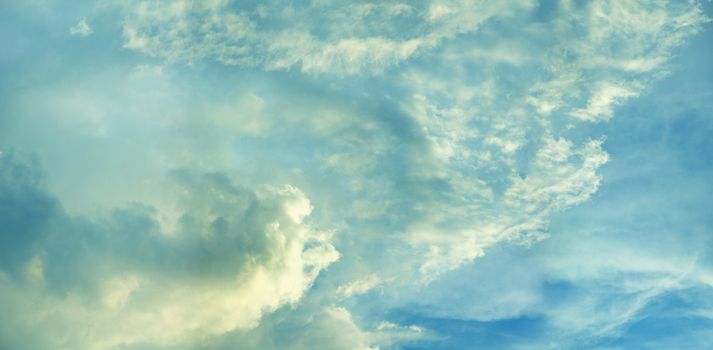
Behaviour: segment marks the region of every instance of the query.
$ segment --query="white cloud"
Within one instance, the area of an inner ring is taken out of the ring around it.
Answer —
[[[345,297],[349,297],[365,293],[382,283],[381,279],[377,274],[373,274],[365,278],[356,280],[346,284],[338,287],[336,291],[339,294]]]
[[[565,335],[561,341],[568,343],[568,338],[582,338],[593,339],[620,334],[627,326],[647,316],[646,306],[658,299],[697,285],[702,281],[695,274],[697,258],[680,253],[679,248],[646,237],[644,242],[638,242],[630,234],[574,232],[577,239],[567,237],[559,238],[560,256],[544,255],[538,261],[543,264],[543,278],[562,282],[575,287],[576,298],[550,307],[544,305],[537,311],[545,314],[556,329]],[[661,233],[648,232],[647,235],[657,236]]]
[[[697,3],[637,3],[599,2],[581,7],[563,2],[552,26],[544,27],[536,23],[501,22],[490,32],[485,29],[472,35],[487,43],[492,37],[499,42],[533,42],[528,59],[506,70],[498,68],[498,64],[513,62],[506,56],[498,61],[488,60],[478,66],[471,63],[471,53],[458,49],[468,44],[481,45],[476,39],[455,39],[453,43],[445,42],[443,50],[449,54],[430,57],[438,68],[417,66],[407,69],[400,84],[411,93],[411,98],[403,100],[403,109],[415,120],[429,147],[414,154],[409,175],[417,181],[441,181],[445,185],[437,192],[429,193],[416,220],[407,228],[408,242],[426,258],[420,268],[427,280],[484,254],[486,248],[502,240],[528,244],[546,237],[547,222],[551,214],[589,199],[599,186],[600,178],[596,171],[609,159],[600,140],[582,140],[578,146],[566,137],[570,128],[562,128],[563,116],[569,115],[581,121],[602,121],[612,117],[616,105],[641,93],[666,70],[665,63],[672,49],[696,32],[705,19]],[[623,69],[609,63],[628,57],[647,58],[648,69]],[[434,5],[434,15],[447,9]],[[508,37],[499,37],[498,29],[508,33]],[[478,87],[469,76],[477,76]],[[558,37],[557,41],[549,42],[548,37]],[[586,21],[587,25],[578,27],[581,21]],[[623,51],[611,47],[624,47]]]
[[[447,6],[443,4],[431,5],[428,11],[416,10],[411,6],[399,3],[374,5],[370,3],[354,4],[348,8],[317,2],[301,7],[286,6],[279,2],[269,2],[252,9],[230,11],[230,1],[222,1],[211,6],[192,6],[185,0],[171,3],[139,1],[125,4],[128,15],[124,27],[125,47],[170,60],[190,63],[204,59],[214,59],[227,65],[262,66],[268,69],[289,69],[295,66],[307,73],[332,73],[340,75],[351,75],[361,73],[379,73],[415,56],[420,52],[434,48],[442,41],[458,34],[473,31],[493,16],[508,16],[517,9],[530,6],[527,1],[506,6],[495,2],[483,6],[472,1],[462,1]],[[405,18],[418,22],[413,33],[405,33],[391,23]],[[262,23],[270,20],[288,23],[286,27],[271,28]],[[330,31],[327,39],[316,34],[326,28]],[[443,13],[447,10],[455,14],[444,18]]]
[[[92,29],[87,22],[85,18],[83,18],[74,25],[69,28],[70,35],[82,37],[87,37],[93,33]]]
[[[638,95],[632,89],[607,83],[603,83],[594,91],[588,102],[586,107],[581,109],[576,109],[569,114],[581,120],[590,121],[599,121],[609,119],[613,114],[613,108],[623,100]]]
[[[325,343],[312,344],[313,348],[320,348],[340,350],[376,350],[390,348],[397,344],[402,344],[418,340],[424,340],[432,337],[432,334],[426,330],[419,327],[410,325],[405,326],[389,322],[381,322],[372,330],[364,330],[359,327],[348,310],[342,307],[330,306],[323,309],[318,324],[312,325],[328,334],[338,334],[338,337],[333,337]]]
[[[171,346],[209,336],[220,335],[234,330],[256,327],[263,316],[285,305],[297,303],[321,271],[338,259],[339,254],[330,243],[331,234],[317,229],[304,221],[313,210],[303,191],[288,185],[277,187],[265,186],[254,192],[235,187],[221,174],[176,173],[182,195],[175,199],[182,211],[175,233],[159,232],[153,208],[137,206],[115,211],[110,219],[90,222],[85,218],[69,218],[58,209],[36,215],[36,220],[44,220],[42,214],[56,221],[56,225],[46,231],[33,232],[39,239],[33,243],[42,259],[31,255],[23,265],[29,284],[10,279],[6,271],[2,271],[3,308],[21,308],[28,317],[17,317],[12,329],[32,329],[44,334],[49,347],[68,348],[108,349],[144,343]],[[2,197],[19,210],[32,210],[26,200]],[[5,172],[17,170],[13,159],[4,159],[0,169]],[[3,186],[21,186],[21,175],[17,175]],[[37,200],[53,200],[42,193]],[[67,324],[79,325],[71,329],[64,329]],[[83,229],[92,233],[82,234]]]

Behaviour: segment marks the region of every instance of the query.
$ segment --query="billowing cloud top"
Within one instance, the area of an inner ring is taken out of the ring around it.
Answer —
[[[254,192],[234,186],[228,177],[220,173],[201,174],[179,171],[172,174],[178,183],[176,200],[185,208],[170,231],[163,230],[157,220],[154,208],[137,204],[113,211],[110,217],[95,221],[67,214],[42,187],[42,179],[32,161],[9,153],[1,157],[3,213],[0,218],[9,232],[3,236],[3,289],[4,301],[13,301],[4,309],[17,313],[16,326],[32,328],[39,320],[85,324],[81,338],[60,328],[52,327],[42,329],[47,338],[60,341],[62,347],[114,348],[122,345],[146,342],[170,346],[192,337],[223,333],[238,328],[254,327],[263,314],[285,304],[297,302],[321,270],[338,258],[338,254],[328,240],[330,235],[303,223],[311,208],[310,202],[301,191],[289,185],[280,188],[264,187]]]
[[[669,251],[642,238],[651,231],[620,214],[640,195],[633,184],[656,182],[655,171],[640,174],[619,162],[640,157],[648,140],[668,140],[647,158],[674,162],[673,150],[686,144],[672,136],[658,137],[651,130],[673,128],[684,104],[691,111],[710,111],[711,71],[684,73],[680,60],[696,56],[689,41],[707,37],[709,4],[693,1],[347,1],[85,1],[67,7],[56,0],[7,5],[0,17],[14,35],[0,57],[0,178],[0,310],[0,348],[73,349],[248,349],[507,348],[629,348],[634,335],[647,345],[652,335],[628,333],[666,297],[679,292],[698,322],[712,319],[702,288],[713,285],[710,248],[687,257],[685,250],[709,241],[710,220],[692,215],[688,227],[701,227],[692,235],[673,234],[682,223],[661,220],[666,229],[649,234],[673,241]],[[698,169],[682,165],[672,184],[694,183],[693,193],[711,188],[703,179],[713,168],[709,162],[692,158]],[[658,91],[685,74],[699,75],[701,99]],[[644,119],[632,105],[652,106],[655,101],[664,112]],[[707,331],[691,334],[689,348],[704,348]],[[706,134],[711,122],[702,117],[689,132]],[[626,189],[597,192],[608,184]],[[670,171],[671,164],[649,163]],[[597,207],[611,200],[615,209]],[[694,206],[711,202],[702,196]],[[672,204],[669,213],[686,207]]]

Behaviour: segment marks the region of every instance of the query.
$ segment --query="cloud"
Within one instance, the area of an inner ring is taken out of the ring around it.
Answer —
[[[185,2],[137,2],[123,7],[125,47],[172,62],[198,63],[214,60],[224,64],[266,70],[299,68],[304,73],[331,73],[353,77],[388,82],[388,96],[354,97],[370,108],[353,108],[323,101],[323,96],[340,96],[329,86],[299,101],[289,93],[271,98],[257,97],[255,132],[267,139],[259,145],[269,160],[284,152],[270,145],[269,137],[289,138],[288,133],[321,146],[307,149],[307,153],[331,150],[314,160],[334,170],[347,185],[348,191],[327,198],[332,203],[348,202],[351,216],[344,220],[356,231],[382,232],[363,221],[392,220],[399,238],[392,242],[406,251],[406,264],[397,264],[384,255],[373,259],[374,265],[385,264],[384,280],[400,274],[405,280],[427,281],[482,256],[487,248],[504,240],[528,245],[545,238],[550,215],[589,199],[601,183],[598,169],[609,160],[598,134],[583,137],[574,130],[586,127],[580,123],[610,119],[617,105],[639,94],[666,73],[672,50],[698,31],[705,19],[698,3],[642,3],[620,4],[610,1],[580,6],[566,1],[554,7],[544,23],[528,18],[537,7],[528,1],[507,7],[495,2],[475,6],[471,2],[435,3],[391,9],[385,6],[361,6],[345,19],[343,7],[320,3],[286,7],[268,3],[256,8],[238,6],[228,1],[192,7]],[[527,58],[518,60],[502,53],[473,63],[473,53],[460,48],[469,47],[484,50],[496,44],[507,49],[523,45]],[[254,123],[228,114],[218,122],[235,121],[243,128]],[[381,238],[375,233],[355,238],[356,244]],[[394,30],[404,19],[413,25],[406,30]],[[318,172],[306,170],[305,176],[319,177]],[[324,19],[305,22],[304,18]]]
[[[323,2],[317,2],[303,6],[287,6],[278,2],[268,2],[253,8],[244,8],[229,1],[222,1],[194,7],[191,2],[183,0],[178,2],[133,2],[123,5],[128,15],[123,30],[126,48],[137,50],[153,56],[191,64],[204,59],[215,60],[224,64],[252,67],[261,66],[268,70],[298,68],[305,73],[348,75],[363,73],[379,73],[438,45],[444,40],[459,34],[476,30],[480,24],[495,16],[508,15],[516,9],[528,6],[526,1],[504,6],[492,3],[481,6],[472,1],[461,1],[456,3],[420,5],[416,8],[406,4],[395,2],[376,4],[365,2],[345,6]],[[405,21],[414,22],[414,28],[405,33],[396,24]],[[447,12],[453,13],[446,18],[442,15]]]
[[[329,242],[331,233],[319,231],[304,221],[313,209],[304,194],[292,186],[264,187],[253,192],[233,185],[227,176],[180,171],[173,175],[179,186],[182,213],[172,232],[162,231],[156,219],[155,209],[138,204],[114,211],[109,219],[95,219],[69,216],[41,186],[42,179],[31,160],[9,153],[0,157],[0,173],[2,177],[2,209],[0,220],[4,223],[2,273],[3,305],[18,311],[12,325],[4,324],[2,329],[35,330],[46,334],[47,347],[69,348],[78,346],[99,349],[145,343],[170,345],[209,335],[217,335],[241,328],[254,328],[262,316],[284,305],[296,303],[321,271],[340,256]],[[61,325],[73,323],[84,325],[68,330]]]
[[[419,303],[425,318],[451,316],[491,323],[504,318],[542,317],[554,330],[577,339],[589,333],[605,338],[632,323],[656,298],[679,289],[681,268],[651,264],[649,256],[630,262],[624,252],[614,260],[630,270],[584,258],[589,243],[606,252],[614,247],[592,239],[565,247],[578,253],[559,260],[525,260],[529,265],[499,273],[510,261],[503,257],[473,286],[454,288],[449,282],[475,279],[466,273],[508,244],[535,249],[550,237],[549,223],[558,213],[589,201],[599,189],[610,156],[602,125],[669,73],[668,59],[705,21],[699,2],[513,2],[451,1],[356,3],[317,1],[305,3],[176,0],[103,2],[96,11],[121,27],[121,44],[93,52],[107,56],[41,52],[73,65],[47,82],[43,75],[3,94],[2,118],[0,147],[16,145],[36,151],[48,167],[47,190],[35,161],[12,155],[3,163],[0,222],[8,223],[1,239],[8,252],[0,256],[2,306],[24,316],[17,325],[3,322],[0,335],[14,348],[210,347],[285,348],[395,348],[430,332],[415,322],[394,319],[393,312]],[[541,289],[571,289],[574,302],[552,303]],[[472,291],[455,302],[431,290]],[[19,345],[35,329],[46,335],[35,344]],[[485,302],[474,306],[472,295]],[[32,67],[48,67],[42,59]]]
[[[69,33],[73,36],[83,37],[87,37],[91,35],[93,32],[92,28],[90,27],[85,18],[83,18],[74,25],[69,28]]]
[[[609,119],[613,113],[613,107],[622,100],[636,95],[636,93],[628,88],[615,85],[603,84],[593,94],[590,98],[585,108],[575,110],[569,113],[576,118],[588,121],[596,121]]]
[[[341,286],[337,287],[336,293],[341,294],[346,297],[349,297],[365,293],[382,283],[381,279],[376,275],[371,275],[366,278],[357,280]]]
[[[410,296],[400,295],[402,309],[417,315],[406,319],[438,318],[442,324],[468,319],[469,333],[459,334],[456,326],[440,328],[428,321],[418,324],[470,344],[499,339],[492,333],[508,335],[490,347],[535,349],[547,347],[597,349],[605,347],[654,349],[664,344],[686,344],[689,348],[704,349],[710,344],[706,333],[701,331],[710,327],[710,321],[694,310],[707,310],[711,296],[710,281],[711,251],[709,225],[700,221],[708,212],[691,208],[707,208],[709,181],[701,180],[710,175],[710,167],[699,173],[683,171],[687,162],[679,162],[682,152],[695,159],[704,155],[682,150],[701,146],[683,146],[676,136],[664,138],[656,136],[665,133],[688,138],[710,128],[710,121],[698,118],[709,108],[681,101],[694,101],[700,97],[678,97],[673,101],[663,98],[671,93],[669,81],[654,89],[654,96],[635,103],[624,110],[625,119],[614,122],[618,130],[611,132],[607,140],[612,157],[603,173],[604,183],[595,198],[555,217],[549,239],[527,248],[500,244],[492,247],[476,261],[442,275],[428,286]],[[561,158],[568,146],[552,144],[547,158]],[[446,341],[436,343],[443,348],[459,347]],[[683,120],[696,123],[696,127],[680,125]],[[678,77],[691,85],[691,76]],[[693,109],[677,110],[680,104]]]
[[[610,158],[602,148],[603,140],[578,138],[570,129],[578,128],[577,121],[601,121],[611,117],[615,106],[628,98],[636,96],[666,71],[665,62],[674,47],[693,34],[706,19],[696,3],[679,4],[643,3],[620,5],[611,1],[582,6],[566,3],[555,7],[556,16],[552,26],[544,27],[537,23],[520,23],[516,20],[484,26],[473,36],[479,40],[463,37],[443,44],[446,55],[434,55],[423,65],[411,65],[399,79],[408,95],[401,99],[402,108],[411,118],[426,143],[424,148],[406,156],[411,167],[405,175],[421,189],[433,188],[418,205],[423,208],[407,228],[408,241],[427,258],[420,268],[423,274],[432,276],[459,266],[483,254],[486,248],[502,240],[528,244],[546,237],[548,219],[553,213],[587,200],[597,190],[600,180],[597,170]],[[508,58],[495,62],[471,63],[469,53],[457,49],[470,44],[487,46],[491,42],[533,42],[528,59],[515,67]],[[608,63],[628,56],[651,57],[661,64],[645,72],[625,70]],[[609,46],[626,47],[625,51],[613,50]],[[652,27],[642,25],[649,21],[657,23]],[[544,69],[545,73],[531,73]],[[578,26],[584,20],[588,25]]]
[[[402,345],[433,338],[433,333],[414,325],[406,325],[383,321],[360,328],[358,317],[354,315],[346,308],[333,305],[310,305],[309,307],[301,306],[293,310],[289,314],[277,312],[264,320],[260,328],[252,332],[237,332],[220,339],[205,343],[204,346],[216,349],[229,349],[234,348],[236,344],[240,344],[241,348],[266,350],[273,349],[305,350],[310,349],[357,350],[399,349]]]

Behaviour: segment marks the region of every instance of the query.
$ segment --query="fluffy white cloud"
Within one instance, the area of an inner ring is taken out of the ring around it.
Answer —
[[[176,345],[186,341],[256,326],[263,315],[284,305],[296,303],[321,271],[340,256],[329,242],[331,234],[316,229],[304,221],[312,209],[310,202],[301,191],[291,186],[263,187],[254,192],[233,186],[228,178],[220,174],[177,173],[182,214],[175,225],[175,232],[161,232],[152,209],[141,205],[116,211],[108,221],[88,222],[83,218],[68,217],[58,207],[49,207],[45,213],[35,212],[26,222],[22,213],[36,211],[38,202],[54,202],[28,177],[37,172],[11,154],[0,157],[0,173],[3,179],[3,205],[14,208],[12,212],[2,211],[2,221],[14,228],[2,239],[14,241],[25,239],[29,250],[17,251],[13,260],[3,260],[5,270],[2,274],[3,308],[18,313],[11,330],[34,330],[46,334],[47,347],[107,349],[136,344]],[[53,225],[30,228],[35,238],[11,236],[42,220],[51,220]],[[24,273],[10,274],[16,264]],[[69,324],[78,325],[71,329],[64,329]]]

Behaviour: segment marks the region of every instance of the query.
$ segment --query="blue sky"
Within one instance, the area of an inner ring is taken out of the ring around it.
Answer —
[[[397,2],[178,0],[83,1],[37,0],[0,4],[0,212],[0,349],[708,349],[713,347],[713,164],[713,64],[712,2],[708,1],[427,1]]]

